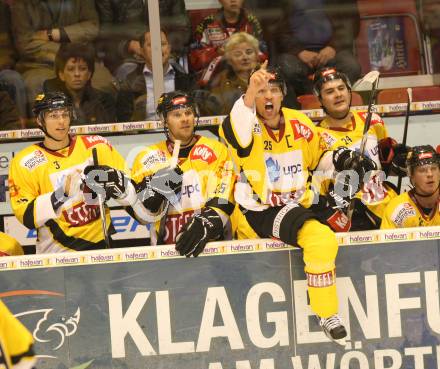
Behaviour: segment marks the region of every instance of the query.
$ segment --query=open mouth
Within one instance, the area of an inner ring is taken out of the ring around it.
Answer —
[[[272,102],[266,102],[265,107],[264,107],[266,112],[270,113],[273,112],[274,108],[274,107]]]

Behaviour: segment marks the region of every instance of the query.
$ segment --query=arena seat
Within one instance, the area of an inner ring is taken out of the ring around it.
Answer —
[[[415,0],[384,1],[382,0],[357,0],[359,12],[361,16],[378,15],[392,14],[401,13],[407,13],[416,16],[418,15],[417,11],[416,2]]]
[[[321,104],[319,100],[316,96],[311,94],[306,94],[308,95],[302,95],[297,97],[297,101],[301,104],[301,109],[306,110],[321,109]],[[363,99],[359,93],[353,91],[352,94],[352,105],[355,106],[360,106],[364,105]]]
[[[407,90],[404,88],[393,88],[391,89],[387,89],[379,91],[377,98],[377,103],[380,104],[387,104],[406,103],[407,101]]]
[[[403,88],[394,88],[390,89],[386,89],[379,92],[377,100],[378,104],[382,104],[407,103],[407,89]],[[427,101],[435,101],[440,100],[440,86],[427,86],[425,87],[416,87],[412,88],[412,101],[416,102]]]
[[[416,87],[412,89],[413,102],[414,101],[418,102],[423,101],[440,101],[440,86],[427,86],[425,87]]]

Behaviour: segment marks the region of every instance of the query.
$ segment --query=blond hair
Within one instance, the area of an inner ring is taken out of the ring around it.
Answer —
[[[258,56],[259,50],[259,41],[253,36],[248,33],[244,32],[237,32],[239,33],[234,33],[226,42],[224,46],[224,53],[226,60],[230,59],[230,53],[233,48],[242,43],[246,43],[250,45],[255,51]]]

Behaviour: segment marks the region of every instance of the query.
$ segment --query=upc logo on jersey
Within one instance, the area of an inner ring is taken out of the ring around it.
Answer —
[[[270,181],[273,183],[277,181],[280,177],[280,166],[278,162],[271,157],[269,157],[266,161],[267,172],[269,176]]]
[[[301,123],[297,120],[290,120],[290,122],[292,126],[294,134],[294,139],[297,140],[301,138],[305,138],[309,143],[313,138],[313,133],[311,129],[306,125],[302,123]]]
[[[97,135],[94,135],[90,136],[83,136],[81,137],[87,149],[88,149],[98,144],[103,143],[107,145],[111,148],[113,148],[112,147],[108,141],[104,137]]]
[[[35,150],[35,151],[30,154],[29,154],[22,158],[21,163],[20,161],[21,166],[25,167],[32,171],[33,170],[37,167],[48,162],[44,154],[41,150]]]
[[[88,205],[84,202],[79,204],[78,204],[71,208],[67,210],[63,210],[63,214],[65,219],[71,226],[78,227],[90,223],[95,220],[99,218],[100,214],[98,205]]]
[[[391,216],[391,220],[399,227],[403,227],[404,221],[408,218],[414,216],[416,216],[416,212],[415,210],[410,203],[403,203],[397,207]]]
[[[212,149],[207,146],[203,144],[201,145],[196,145],[192,151],[190,157],[191,160],[201,160],[206,162],[209,164],[213,163],[217,158],[215,154]]]

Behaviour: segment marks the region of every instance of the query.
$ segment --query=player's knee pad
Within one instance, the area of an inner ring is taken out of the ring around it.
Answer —
[[[307,220],[314,218],[314,214],[308,209],[296,204],[288,204],[280,209],[277,213],[273,222],[272,235],[286,243],[293,245],[297,245],[297,236],[298,232]]]

